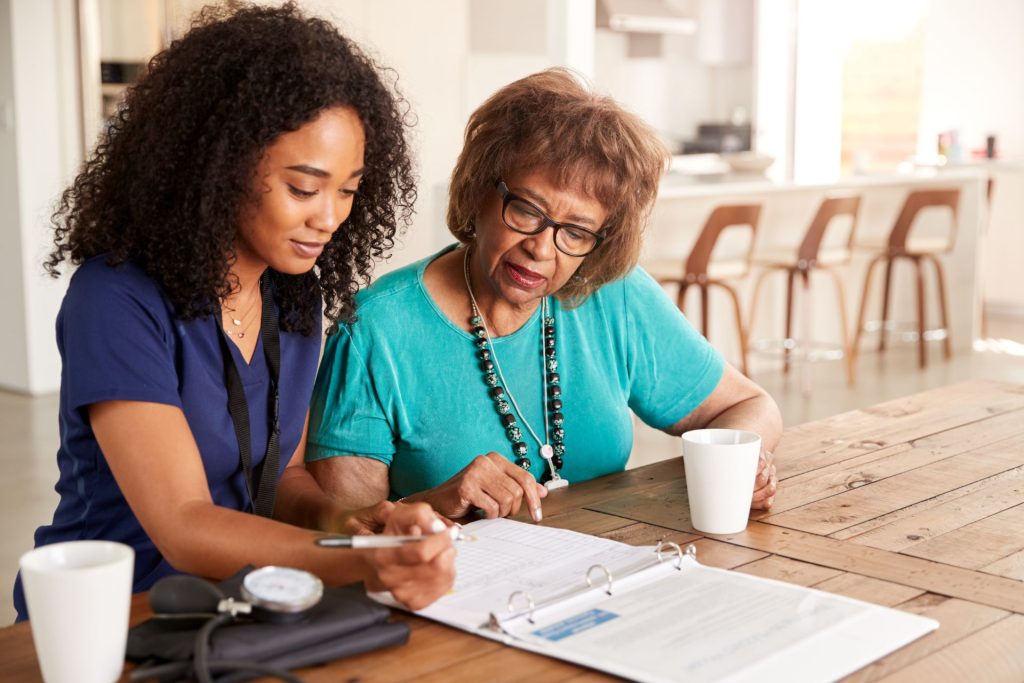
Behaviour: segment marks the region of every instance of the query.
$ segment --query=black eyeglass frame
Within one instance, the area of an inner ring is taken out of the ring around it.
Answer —
[[[498,179],[495,183],[497,191],[502,200],[501,216],[504,223],[508,228],[518,233],[528,235],[536,235],[551,227],[555,232],[553,241],[556,248],[567,255],[575,257],[583,257],[592,253],[600,246],[606,235],[607,226],[603,226],[598,232],[572,223],[561,223],[553,219],[544,211],[534,203],[512,192],[502,179]],[[511,225],[505,216],[507,207],[513,201],[519,201],[533,208],[543,219],[541,225],[534,230],[526,231]],[[570,253],[560,246],[557,239],[557,232],[564,228],[568,228],[581,231],[594,237],[593,247],[584,253]]]

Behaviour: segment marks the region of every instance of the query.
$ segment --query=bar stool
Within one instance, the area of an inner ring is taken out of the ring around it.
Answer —
[[[720,287],[729,294],[734,306],[736,324],[739,337],[742,373],[748,374],[747,349],[747,337],[737,293],[726,281],[744,277],[750,272],[752,250],[761,208],[759,204],[747,205],[728,205],[715,208],[706,221],[690,253],[681,268],[678,261],[652,261],[645,266],[661,285],[678,285],[678,291],[676,299],[678,308],[685,313],[685,295],[692,285],[700,290],[702,332],[707,339],[709,332],[709,291],[712,286]],[[712,254],[720,236],[726,229],[733,227],[749,227],[751,234],[745,253],[728,259],[712,259]]]
[[[791,351],[797,346],[792,328],[795,281],[799,277],[802,283],[801,299],[804,306],[804,322],[803,345],[810,345],[810,275],[813,270],[819,269],[829,273],[835,282],[841,331],[841,347],[844,355],[848,355],[849,334],[845,309],[845,292],[840,274],[834,268],[848,264],[851,258],[853,242],[861,200],[859,195],[825,198],[820,204],[801,243],[796,251],[789,249],[761,249],[753,263],[763,268],[755,284],[748,331],[754,327],[761,288],[768,275],[781,271],[787,272],[785,323],[785,337],[783,341],[784,372],[789,372]],[[844,216],[849,217],[849,232],[844,246],[822,248],[827,229],[836,224],[836,219]],[[851,385],[854,381],[852,367],[847,362],[847,379]],[[806,394],[809,389],[809,379],[805,371],[803,377]],[[805,350],[804,360],[809,360],[810,352]]]
[[[870,262],[866,274],[854,339],[851,345],[850,364],[854,363],[859,350],[859,341],[865,326],[865,313],[873,273],[876,266],[884,262],[886,267],[883,294],[879,352],[884,351],[886,346],[893,264],[899,258],[909,259],[914,265],[916,273],[917,331],[919,354],[919,366],[923,369],[927,365],[924,272],[922,261],[932,262],[936,273],[940,311],[942,321],[944,357],[948,360],[952,355],[944,270],[937,257],[951,251],[954,246],[960,191],[955,189],[946,189],[913,191],[907,197],[886,242]],[[946,237],[912,238],[909,233],[915,219],[921,210],[932,207],[947,208],[951,211],[951,228]]]

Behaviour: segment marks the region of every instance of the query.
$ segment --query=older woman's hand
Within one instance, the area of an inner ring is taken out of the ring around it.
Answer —
[[[422,609],[446,593],[452,585],[455,577],[455,550],[447,526],[427,504],[400,504],[392,506],[389,512],[381,511],[388,516],[383,532],[395,535],[425,535],[422,542],[411,543],[395,548],[387,548],[366,551],[366,559],[371,571],[371,577],[367,582],[367,588],[375,591],[388,590],[396,600],[413,610]]]
[[[492,452],[477,457],[460,472],[440,486],[410,498],[428,502],[440,513],[450,518],[461,518],[476,508],[482,510],[488,518],[504,517],[517,513],[525,501],[533,521],[541,521],[542,515],[540,499],[547,495],[547,489],[536,482],[533,476],[498,453]]]
[[[770,509],[774,501],[774,497],[778,487],[778,482],[772,452],[762,448],[759,460],[757,474],[755,480],[751,505],[751,509],[766,510]]]

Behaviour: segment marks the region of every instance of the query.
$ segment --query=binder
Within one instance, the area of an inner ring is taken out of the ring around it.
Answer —
[[[841,678],[939,627],[932,619],[808,588],[699,564],[696,547],[664,543],[644,549],[575,532],[498,519],[474,522],[463,529],[469,541],[459,544],[455,590],[418,614],[509,645],[639,681],[820,681]]]

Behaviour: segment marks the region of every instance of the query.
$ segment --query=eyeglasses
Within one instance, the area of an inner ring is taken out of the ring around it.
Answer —
[[[556,222],[536,205],[512,193],[503,181],[497,180],[496,188],[503,201],[502,210],[502,218],[507,227],[521,234],[536,235],[551,227],[554,231],[554,245],[561,251],[569,256],[581,257],[593,252],[604,238],[604,228],[598,233],[574,224]]]

